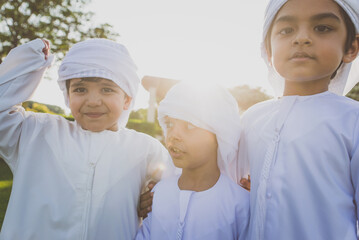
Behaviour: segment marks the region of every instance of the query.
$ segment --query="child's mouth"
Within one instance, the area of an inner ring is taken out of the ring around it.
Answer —
[[[304,52],[297,52],[293,54],[290,58],[290,60],[299,61],[304,61],[312,59],[314,59],[314,57],[313,57],[308,54]]]
[[[104,113],[95,112],[93,113],[85,113],[84,115],[90,118],[98,118],[104,115]]]
[[[184,152],[178,148],[172,146],[168,148],[171,156],[174,158],[177,158],[183,155]]]

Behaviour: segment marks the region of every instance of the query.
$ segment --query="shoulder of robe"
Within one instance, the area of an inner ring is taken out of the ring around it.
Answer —
[[[166,178],[159,181],[155,186],[152,191],[154,192],[158,191],[162,191],[167,192],[170,190],[172,190],[174,185],[178,183],[177,182],[178,176],[172,176],[167,178]]]
[[[223,183],[227,189],[234,198],[239,198],[244,200],[245,201],[249,200],[249,192],[243,188],[239,185],[234,182],[228,177],[225,175],[223,175]]]
[[[239,216],[235,216],[239,213],[245,214],[249,212],[250,200],[249,192],[238,185],[231,180],[226,176],[222,174],[222,181],[216,192],[216,195],[224,197],[217,199],[219,204],[225,212],[230,213],[227,217],[231,218],[232,217],[241,217]]]
[[[163,146],[159,140],[145,133],[139,132],[135,130],[126,128],[124,128],[124,133],[129,136],[137,140],[142,143],[145,142],[149,144],[158,145],[159,143],[162,147]]]
[[[331,101],[330,105],[335,112],[341,113],[347,116],[349,115],[347,114],[359,114],[359,101],[354,100],[345,96],[340,96],[333,94],[332,95]]]
[[[348,97],[342,96],[340,96],[343,100],[344,101],[351,107],[355,110],[359,111],[359,101],[352,99]]]
[[[247,109],[241,116],[241,123],[245,125],[246,125],[246,123],[251,121],[251,119],[255,118],[262,115],[268,111],[271,107],[272,106],[276,104],[276,100],[272,99],[264,101],[263,101],[256,104]]]

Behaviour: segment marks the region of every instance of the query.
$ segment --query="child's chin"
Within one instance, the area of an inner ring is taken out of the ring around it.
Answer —
[[[103,127],[89,126],[85,127],[81,127],[84,129],[92,132],[101,132],[105,130],[109,130],[111,129],[107,129]]]
[[[101,132],[106,130],[111,131],[116,131],[118,130],[118,126],[116,125],[109,126],[105,126],[102,124],[90,125],[92,124],[88,124],[86,125],[82,125],[82,128],[89,131],[94,132]]]

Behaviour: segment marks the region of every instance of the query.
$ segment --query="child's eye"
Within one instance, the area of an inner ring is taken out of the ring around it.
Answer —
[[[102,91],[106,93],[114,92],[114,90],[110,88],[103,88]]]
[[[293,32],[293,28],[287,27],[287,28],[282,29],[278,32],[280,33],[278,34],[285,35],[289,34]]]
[[[187,123],[187,129],[190,130],[197,128],[196,126],[188,122]]]
[[[331,27],[324,25],[317,25],[319,26],[315,26],[314,29],[316,31],[322,33],[329,32],[334,29],[331,28]]]
[[[84,93],[86,90],[86,88],[80,88],[82,87],[78,88],[76,88],[72,91],[74,92],[79,93]]]

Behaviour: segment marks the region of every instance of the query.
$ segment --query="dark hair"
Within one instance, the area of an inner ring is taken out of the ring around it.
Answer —
[[[356,30],[354,24],[346,12],[342,7],[337,4],[339,8],[341,14],[344,20],[345,25],[347,32],[346,40],[345,45],[345,52],[347,52],[349,50],[356,38]],[[277,16],[277,15],[280,10],[279,9],[271,24],[266,35],[265,40],[265,44],[266,50],[271,52],[271,43],[270,39],[273,26],[274,20]]]
[[[356,38],[356,30],[353,22],[350,18],[347,13],[343,8],[339,6],[340,12],[341,13],[344,20],[345,26],[346,26],[347,34],[345,45],[345,52],[347,52],[351,47]]]

